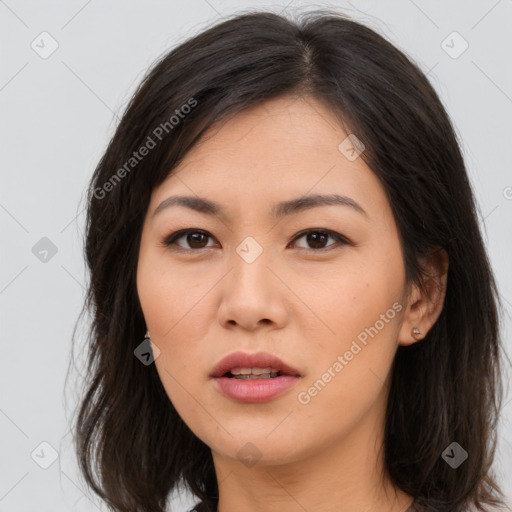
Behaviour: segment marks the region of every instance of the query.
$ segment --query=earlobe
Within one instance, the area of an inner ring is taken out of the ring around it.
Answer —
[[[449,259],[448,255],[443,248],[435,247],[422,260],[422,280],[420,284],[412,284],[398,339],[399,344],[407,346],[423,339],[438,319],[442,310],[446,293]]]
[[[421,337],[421,332],[419,328],[418,327],[414,327],[412,330],[412,334],[413,336],[416,340],[420,340],[422,336]]]

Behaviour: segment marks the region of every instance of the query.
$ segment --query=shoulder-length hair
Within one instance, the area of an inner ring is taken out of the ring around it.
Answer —
[[[152,192],[214,123],[262,101],[287,95],[310,96],[321,102],[335,115],[347,133],[354,133],[366,148],[361,156],[383,184],[398,227],[408,281],[421,284],[421,259],[434,247],[442,247],[449,256],[446,296],[440,317],[422,341],[399,349],[394,360],[385,427],[385,465],[394,484],[413,497],[423,510],[459,511],[470,505],[482,512],[502,503],[503,495],[491,472],[496,443],[495,430],[501,405],[499,298],[479,227],[475,201],[454,129],[440,100],[424,73],[408,57],[375,31],[337,12],[322,10],[292,20],[269,12],[247,12],[219,23],[183,43],[161,58],[149,71],[131,99],[108,146],[94,172],[87,193],[86,260],[90,277],[84,308],[93,313],[88,339],[88,378],[73,430],[81,471],[88,485],[116,512],[164,511],[170,492],[185,485],[200,499],[197,510],[216,511],[218,489],[211,451],[183,422],[164,390],[154,364],[145,366],[133,355],[144,336],[145,324],[136,289],[136,271],[142,226]],[[454,440],[468,452],[468,459],[455,470],[442,459],[442,453]]]

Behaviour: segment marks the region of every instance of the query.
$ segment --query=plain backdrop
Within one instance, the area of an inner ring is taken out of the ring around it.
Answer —
[[[512,2],[507,0],[451,1],[400,0],[308,3],[295,0],[273,3],[219,0],[156,1],[117,1],[83,0],[64,1],[0,0],[0,102],[1,106],[0,271],[1,350],[0,365],[0,512],[57,512],[106,510],[87,490],[77,470],[69,426],[79,390],[77,380],[83,371],[83,359],[78,351],[69,377],[72,332],[84,299],[85,272],[82,242],[84,218],[82,195],[90,177],[109,140],[133,90],[153,61],[178,43],[221,18],[249,8],[267,8],[276,12],[302,11],[332,5],[381,33],[417,62],[439,94],[456,127],[480,209],[480,220],[505,308],[502,328],[507,350],[511,354],[512,270],[511,260],[512,176],[512,74],[509,62],[512,45]],[[508,495],[512,497],[512,395],[508,393],[503,411],[495,469]],[[171,510],[184,511],[196,501],[184,495]]]

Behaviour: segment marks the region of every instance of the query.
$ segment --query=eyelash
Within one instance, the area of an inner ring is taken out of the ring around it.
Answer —
[[[170,249],[174,245],[173,250],[184,252],[198,252],[205,249],[210,249],[213,247],[205,247],[197,249],[179,247],[176,243],[179,239],[184,238],[186,235],[198,233],[214,239],[214,237],[206,231],[199,229],[182,229],[168,236],[162,241],[162,245]],[[336,240],[341,245],[350,245],[351,243],[347,238],[334,231],[323,229],[308,229],[297,234],[292,241],[293,242],[311,233],[318,233],[326,235]],[[319,249],[309,248],[301,248],[308,251],[317,252],[329,251],[337,244],[332,244]]]

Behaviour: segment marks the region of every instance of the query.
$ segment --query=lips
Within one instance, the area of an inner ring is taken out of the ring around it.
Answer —
[[[233,369],[238,367],[245,368],[273,368],[280,372],[280,375],[301,376],[298,370],[285,363],[277,357],[269,353],[264,352],[252,353],[247,353],[238,351],[228,355],[219,361],[215,366],[210,375],[211,377],[216,378],[224,376]]]

